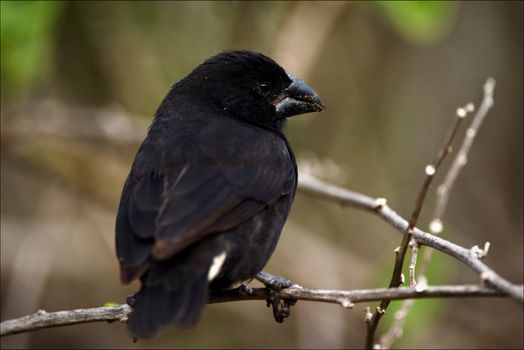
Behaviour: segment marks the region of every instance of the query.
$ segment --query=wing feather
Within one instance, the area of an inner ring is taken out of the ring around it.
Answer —
[[[128,180],[125,185],[117,221],[117,251],[121,263],[122,279],[128,282],[142,274],[150,259],[161,260],[169,259],[189,246],[210,234],[230,229],[248,219],[264,208],[272,205],[282,196],[294,191],[296,187],[296,174],[292,156],[276,157],[269,152],[263,152],[255,159],[242,159],[235,163],[227,165],[218,164],[214,167],[207,162],[203,165],[187,163],[165,168],[163,172],[154,171],[134,177],[132,183]]]

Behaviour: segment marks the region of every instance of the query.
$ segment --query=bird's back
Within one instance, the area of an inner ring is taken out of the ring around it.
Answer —
[[[324,109],[321,100],[305,83],[262,54],[242,50],[225,52],[209,59],[172,87],[158,109],[147,136],[138,151],[123,189],[116,222],[116,244],[122,282],[127,284],[139,277],[141,284],[128,326],[136,337],[150,337],[169,325],[187,327],[196,323],[207,301],[209,289],[221,289],[253,277],[264,267],[276,246],[296,191],[297,171],[294,156],[282,132],[286,117]]]

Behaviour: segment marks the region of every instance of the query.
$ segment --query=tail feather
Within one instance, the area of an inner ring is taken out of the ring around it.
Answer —
[[[190,327],[195,325],[199,319],[208,300],[208,294],[207,275],[202,275],[191,282],[174,290],[167,290],[164,285],[151,286],[143,285],[137,296],[136,304],[131,314],[128,327],[132,334],[138,338],[150,338],[156,334],[161,330],[170,326],[176,326],[182,328]]]
[[[186,307],[184,312],[179,317],[185,321],[185,325],[179,325],[179,327],[191,327],[196,325],[202,313],[202,312],[208,301],[209,293],[209,289],[208,285],[207,274],[203,276],[203,278],[196,282],[191,292],[191,293],[200,295],[193,295],[185,305]],[[194,310],[199,310],[199,312],[195,312]]]

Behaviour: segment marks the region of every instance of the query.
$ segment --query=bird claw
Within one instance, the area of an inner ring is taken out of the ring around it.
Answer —
[[[135,294],[128,295],[126,299],[126,303],[132,308],[136,305],[137,295],[139,293],[133,293]]]
[[[254,293],[253,289],[248,286],[244,284],[241,284],[238,289],[238,290],[240,294],[245,296],[252,295]]]
[[[293,299],[284,299],[280,297],[279,292],[270,288],[267,288],[268,298],[266,299],[268,307],[272,306],[273,315],[277,323],[282,323],[288,317],[290,316],[291,306],[296,304],[297,300]]]
[[[257,275],[257,279],[265,285],[268,297],[266,299],[268,307],[272,307],[274,317],[277,322],[282,323],[284,319],[290,316],[291,306],[295,305],[297,301],[296,299],[284,299],[280,297],[280,290],[296,285],[291,281],[279,276],[274,276],[262,271]]]

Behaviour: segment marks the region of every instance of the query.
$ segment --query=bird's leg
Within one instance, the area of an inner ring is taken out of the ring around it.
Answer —
[[[133,309],[136,304],[136,303],[138,292],[135,292],[135,293],[128,295],[126,299],[126,303]],[[133,343],[136,343],[138,340],[138,338],[134,336],[132,338]]]
[[[280,290],[290,287],[296,284],[280,276],[273,276],[263,271],[257,274],[256,279],[263,283],[266,287],[268,298],[266,299],[268,307],[272,305],[273,314],[275,319],[278,323],[282,323],[290,314],[291,306],[295,305],[297,301],[296,299],[284,299],[280,297]]]

